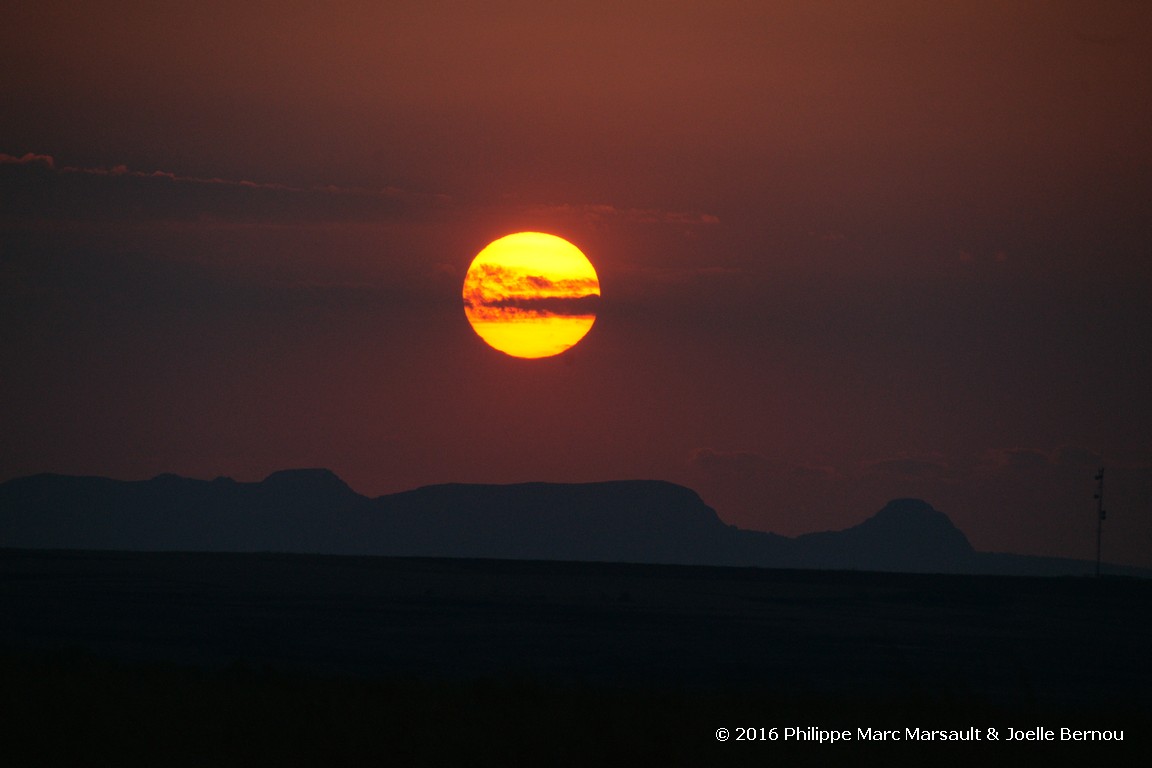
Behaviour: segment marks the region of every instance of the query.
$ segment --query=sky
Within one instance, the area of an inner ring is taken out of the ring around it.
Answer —
[[[978,549],[1093,559],[1096,550],[1095,471],[1106,466],[1104,559],[1152,568],[1152,270],[1152,6],[1143,2],[821,2],[435,2],[168,2],[17,0],[0,32],[0,481],[43,471],[142,480],[163,472],[254,481],[284,467],[329,467],[360,493],[373,496],[435,483],[665,479],[695,488],[729,525],[790,535],[855,525],[897,497],[921,497],[950,516]],[[597,321],[583,342],[556,358],[520,361],[486,347],[465,320],[460,289],[470,261],[489,241],[522,230],[565,236],[592,260],[602,285]]]

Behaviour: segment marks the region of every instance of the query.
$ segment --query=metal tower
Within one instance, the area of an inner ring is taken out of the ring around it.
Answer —
[[[1095,576],[1100,577],[1101,559],[1101,549],[1102,523],[1107,515],[1103,505],[1104,483],[1104,468],[1101,467],[1095,477],[1097,484],[1097,489],[1094,497],[1097,501],[1097,536],[1096,559],[1096,569]]]

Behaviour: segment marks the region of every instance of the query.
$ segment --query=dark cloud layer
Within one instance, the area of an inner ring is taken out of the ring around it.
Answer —
[[[546,315],[563,316],[582,316],[595,315],[601,300],[599,295],[589,295],[577,298],[554,297],[544,298],[517,297],[494,300],[484,302],[482,306],[486,308],[513,308]]]

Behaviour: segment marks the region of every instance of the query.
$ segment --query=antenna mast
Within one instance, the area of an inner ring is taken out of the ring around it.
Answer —
[[[1096,559],[1096,569],[1095,576],[1100,577],[1101,559],[1101,549],[1102,523],[1106,516],[1106,512],[1103,506],[1104,482],[1104,468],[1101,467],[1095,477],[1097,484],[1096,493],[1094,497],[1097,501],[1097,536]]]

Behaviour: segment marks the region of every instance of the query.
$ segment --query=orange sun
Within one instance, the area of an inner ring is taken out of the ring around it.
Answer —
[[[599,279],[590,262],[576,246],[557,236],[535,232],[522,232],[503,237],[491,243],[476,256],[468,270],[463,287],[465,314],[474,331],[490,346],[509,355],[524,358],[541,358],[560,354],[579,342],[595,322],[595,307],[600,295]]]

